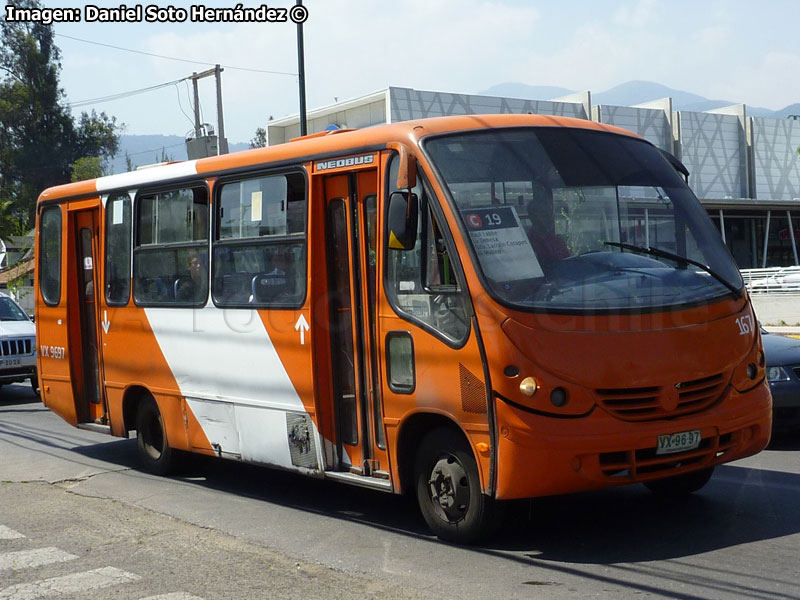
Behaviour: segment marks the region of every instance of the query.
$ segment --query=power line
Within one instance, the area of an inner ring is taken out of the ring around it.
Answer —
[[[180,87],[177,82],[175,85],[179,107],[184,116],[186,116],[189,121],[194,125],[194,122],[190,115],[189,115],[184,111],[181,100],[181,91]],[[182,80],[185,84],[186,79]],[[191,101],[190,103],[190,109],[191,107]],[[188,88],[188,84],[187,85]]]
[[[54,35],[73,40],[123,51],[164,59],[202,65],[208,66],[212,66],[218,63],[207,61],[199,61],[162,55],[126,48],[104,43],[79,38],[63,34],[57,33]],[[237,70],[261,73],[297,77],[296,73],[285,72],[224,65],[219,65],[223,68]]]
[[[69,102],[68,105],[73,108],[109,101],[126,98],[132,96],[156,90],[177,84],[188,78],[184,78],[148,87],[101,97],[73,102]]]
[[[122,154],[123,155],[117,154],[110,160],[115,160],[126,156],[130,157],[153,152],[157,152],[160,150],[164,150],[181,146],[185,146],[185,142],[178,143],[169,145],[163,145],[153,149],[130,153]]]

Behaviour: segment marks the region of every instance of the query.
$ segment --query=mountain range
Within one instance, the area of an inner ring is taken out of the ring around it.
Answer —
[[[669,97],[673,98],[673,109],[700,112],[737,104],[734,100],[711,100],[690,92],[674,89],[658,83],[643,81],[629,81],[602,92],[592,92],[592,105],[606,105],[629,106]],[[180,136],[164,135],[122,135],[118,154],[109,164],[108,173],[119,173],[127,171],[126,152],[134,167],[169,160],[186,160],[187,156],[184,139]],[[552,86],[536,86],[515,82],[508,82],[495,85],[479,93],[485,95],[541,100],[548,100],[576,93],[576,90]],[[800,115],[800,103],[795,103],[777,111],[761,107],[747,105],[747,115],[756,117],[785,118],[791,115]],[[235,143],[229,142],[230,153],[248,149],[250,144],[246,142]]]

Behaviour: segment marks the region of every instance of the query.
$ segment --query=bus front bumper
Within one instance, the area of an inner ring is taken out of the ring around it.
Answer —
[[[498,428],[498,460],[496,498],[501,499],[516,499],[583,491],[662,478],[711,467],[758,453],[770,442],[772,409],[769,388],[765,382],[742,395],[731,388],[716,405],[702,412],[672,419],[646,422],[628,422],[612,417],[597,405],[589,415],[578,418],[553,418],[527,412],[500,399],[495,400]],[[698,431],[701,439],[698,448],[675,453],[657,454],[658,436]]]

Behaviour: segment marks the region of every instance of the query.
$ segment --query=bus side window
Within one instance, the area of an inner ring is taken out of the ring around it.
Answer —
[[[134,253],[134,302],[140,306],[202,306],[206,304],[208,292],[208,194],[205,187],[185,188],[139,196],[136,201],[137,232]]]
[[[131,251],[131,204],[130,197],[126,194],[119,194],[110,197],[106,202],[105,239],[105,293],[108,306],[123,306],[127,304],[130,296],[131,267],[130,263]]]
[[[54,306],[60,303],[61,283],[61,205],[43,208],[40,219],[40,287],[44,301],[47,305]]]
[[[417,239],[413,250],[398,250],[386,247],[387,261],[385,286],[390,302],[398,313],[422,324],[441,334],[451,342],[460,343],[465,339],[469,326],[462,289],[458,284],[450,259],[452,255],[438,223],[430,208],[421,174],[413,191],[420,200],[420,217],[418,221]],[[397,159],[391,163],[388,183],[391,194],[396,181]]]
[[[214,269],[212,281],[212,298],[217,307],[295,307],[302,304],[306,291],[306,243],[305,228],[306,206],[306,181],[302,172],[294,171],[225,182],[218,189],[216,216],[213,243]]]

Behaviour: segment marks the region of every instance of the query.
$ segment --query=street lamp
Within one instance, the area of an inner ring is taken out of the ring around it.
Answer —
[[[301,20],[297,25],[298,64],[299,86],[300,118],[300,136],[307,136],[306,100],[305,93],[304,51],[303,32],[303,24]],[[302,6],[302,0],[296,0],[296,6]]]

